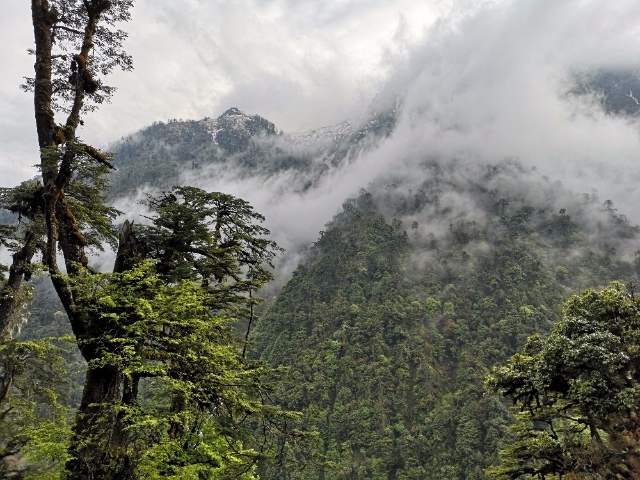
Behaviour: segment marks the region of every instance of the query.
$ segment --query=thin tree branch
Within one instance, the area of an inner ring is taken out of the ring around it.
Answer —
[[[83,32],[80,31],[72,28],[67,27],[63,25],[55,25],[51,28],[54,30],[62,30],[79,35],[83,35]],[[59,55],[59,57],[66,57],[63,55]],[[52,56],[53,59],[56,56]]]

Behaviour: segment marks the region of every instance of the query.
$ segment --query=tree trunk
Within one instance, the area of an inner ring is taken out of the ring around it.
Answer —
[[[87,371],[81,404],[76,414],[76,418],[73,428],[73,435],[69,451],[73,457],[66,465],[68,471],[67,480],[117,480],[131,478],[126,452],[125,437],[120,409],[121,397],[122,376],[116,367],[96,367]]]
[[[24,301],[24,297],[20,293],[20,289],[24,277],[30,275],[30,269],[31,261],[36,252],[37,242],[36,236],[32,232],[28,231],[25,236],[24,243],[21,249],[14,253],[13,257],[13,261],[9,271],[9,277],[0,294],[0,345],[9,339],[12,326],[12,318],[20,309]]]
[[[51,107],[52,93],[52,84],[51,80],[52,72],[52,27],[55,19],[51,12],[48,0],[32,0],[32,19],[34,28],[35,44],[35,54],[36,58],[35,67],[34,102],[34,109],[39,147],[42,149],[55,146],[55,128],[54,113]],[[44,184],[52,178],[50,172],[55,170],[50,168],[47,171],[43,170]]]
[[[86,480],[90,479],[123,480],[133,478],[131,461],[127,452],[127,440],[122,409],[135,404],[137,398],[139,378],[123,376],[116,366],[108,366],[91,368],[92,360],[100,359],[101,351],[94,340],[81,347],[81,351],[90,366],[87,372],[81,403],[76,415],[71,446],[69,451],[73,457],[67,464],[68,480]],[[117,273],[133,268],[138,252],[136,239],[132,229],[132,223],[126,221],[121,230],[119,238],[119,246],[113,271]],[[101,332],[90,332],[84,334],[92,340],[100,337]],[[83,319],[82,325],[100,324]]]

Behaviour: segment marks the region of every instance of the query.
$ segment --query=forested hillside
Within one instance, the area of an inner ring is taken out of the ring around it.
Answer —
[[[476,159],[437,159],[426,157],[408,175],[388,173],[342,205],[342,211],[327,224],[281,292],[270,303],[251,336],[253,354],[274,366],[289,369],[276,386],[274,400],[286,410],[302,412],[302,430],[319,435],[318,451],[285,448],[280,462],[261,465],[262,478],[397,479],[485,479],[485,468],[498,463],[498,451],[506,446],[505,436],[512,419],[508,404],[482,387],[491,367],[508,359],[532,334],[548,332],[561,316],[561,305],[569,296],[589,287],[601,287],[614,279],[633,284],[640,270],[636,244],[640,229],[630,224],[610,200],[586,193],[574,192],[511,159],[480,166]],[[118,172],[128,172],[122,191],[133,195],[134,179],[153,178],[155,188],[168,188],[186,161],[178,152],[217,151],[220,170],[230,158],[261,158],[251,145],[277,135],[271,123],[230,110],[222,116],[237,115],[224,138],[237,137],[238,122],[257,126],[247,137],[243,148],[228,156],[204,129],[201,138],[192,133],[202,122],[176,122],[155,125],[122,143],[115,160],[123,166],[112,176],[118,186]],[[28,339],[69,333],[64,312],[52,290],[42,281],[37,281],[36,298],[19,338]],[[84,365],[79,355],[66,354],[67,383],[57,390],[70,408],[79,402]],[[272,163],[246,168],[244,175],[269,176],[305,164],[302,159],[285,166]],[[151,158],[162,159],[158,173],[146,163],[137,162],[133,152],[152,152]],[[317,149],[307,165],[320,165],[323,151]],[[365,148],[352,139],[352,148]],[[156,140],[147,139],[155,130]]]
[[[317,449],[285,447],[280,461],[260,466],[261,478],[390,479],[485,479],[485,469],[499,462],[498,451],[508,445],[506,434],[512,419],[508,404],[482,387],[492,366],[505,361],[524,345],[529,335],[548,332],[560,320],[563,301],[588,287],[602,287],[615,278],[633,285],[640,268],[636,244],[640,231],[611,202],[592,193],[575,192],[512,159],[484,165],[471,156],[454,159],[427,157],[412,161],[409,174],[388,172],[343,204],[342,211],[329,222],[282,290],[269,304],[252,335],[251,355],[288,371],[275,386],[274,401],[286,410],[302,412],[301,430],[318,436]],[[289,171],[301,174],[291,190],[305,184],[310,194],[324,174],[338,169],[364,149],[371,149],[391,131],[371,129],[353,133],[348,123],[293,137],[279,134],[271,122],[230,109],[215,121],[158,123],[122,141],[116,149],[113,198],[134,194],[137,188],[168,189],[186,171],[203,169],[203,175],[228,174],[267,178]],[[28,340],[70,333],[66,317],[56,295],[44,280],[36,281],[36,299],[17,338]],[[64,405],[74,408],[80,400],[85,364],[78,354],[65,353],[66,382],[55,387]],[[391,130],[394,111],[378,117]]]
[[[629,0],[614,10],[604,0],[589,2],[254,2],[136,2],[132,0],[32,0],[30,7],[6,6],[1,30],[25,41],[35,69],[19,74],[27,103],[1,91],[0,104],[14,110],[1,120],[2,167],[7,170],[0,189],[0,477],[27,480],[571,480],[640,478],[640,230],[636,203],[640,80],[637,57],[639,7]],[[125,29],[135,2],[143,9],[132,30],[142,38],[131,50],[144,55],[142,74],[128,83],[125,100],[94,116],[116,93],[110,74],[134,69]],[[157,120],[161,115],[217,116],[197,120]],[[224,104],[254,109],[278,122]],[[296,127],[330,124],[302,133]],[[11,38],[2,54],[17,50]]]
[[[422,183],[412,191],[399,184],[372,185],[346,204],[327,227],[259,324],[254,337],[261,356],[275,366],[289,366],[289,373],[279,387],[279,399],[287,408],[303,411],[305,428],[320,431],[326,463],[320,466],[307,463],[299,456],[297,469],[266,470],[265,478],[396,479],[484,479],[484,469],[495,462],[511,417],[506,403],[484,391],[482,384],[492,365],[507,360],[532,334],[547,332],[560,318],[562,301],[589,286],[605,286],[612,278],[632,282],[637,278],[638,262],[633,253],[640,230],[617,213],[612,203],[588,194],[575,194],[511,160],[481,167],[463,162],[426,161],[421,168]]]

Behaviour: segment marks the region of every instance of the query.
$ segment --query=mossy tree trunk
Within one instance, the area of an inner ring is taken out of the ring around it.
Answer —
[[[43,261],[66,312],[83,357],[89,363],[81,404],[77,413],[70,450],[72,458],[67,465],[70,479],[104,478],[124,478],[116,472],[123,472],[124,457],[122,445],[123,432],[116,429],[121,423],[103,412],[105,406],[121,401],[121,374],[116,367],[107,365],[93,366],[101,352],[95,342],[105,333],[103,324],[91,314],[87,306],[77,301],[77,294],[67,277],[91,275],[85,250],[88,244],[67,194],[78,164],[83,159],[112,168],[106,157],[94,148],[78,141],[76,132],[84,112],[87,95],[95,94],[101,85],[93,76],[89,65],[101,19],[116,3],[126,19],[127,2],[112,2],[104,0],[85,0],[81,2],[32,0],[32,15],[35,43],[35,75],[32,85],[43,185],[40,207],[46,225],[43,253]],[[60,65],[55,63],[52,49],[60,37],[78,49],[73,53],[59,55],[68,64],[68,85],[59,79]],[[54,85],[66,91],[67,113],[65,124],[57,124],[54,113]],[[67,276],[63,275],[56,256],[59,250],[62,254]],[[73,11],[76,19],[68,23],[67,17]],[[93,68],[97,69],[100,58],[94,58]],[[102,38],[103,46],[110,43],[109,38]]]

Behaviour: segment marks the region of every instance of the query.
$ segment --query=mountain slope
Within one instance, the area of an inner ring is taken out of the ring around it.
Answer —
[[[531,333],[547,332],[560,317],[562,300],[588,286],[604,285],[612,278],[636,280],[638,268],[632,261],[639,230],[614,211],[612,204],[588,195],[576,195],[511,161],[482,167],[458,162],[423,162],[420,188],[409,190],[406,182],[372,186],[355,200],[346,201],[343,212],[336,216],[258,325],[254,339],[262,359],[290,368],[279,389],[279,399],[289,408],[303,411],[305,428],[318,430],[327,465],[306,465],[300,456],[295,468],[265,470],[265,478],[389,479],[483,479],[483,469],[497,461],[497,451],[509,420],[507,405],[483,392],[482,383],[491,365],[510,357]]]
[[[325,463],[317,464],[292,448],[286,468],[263,466],[263,478],[386,479],[480,479],[484,468],[497,461],[497,453],[510,418],[507,405],[483,392],[482,382],[491,365],[506,360],[532,333],[547,332],[559,318],[561,301],[584,288],[604,286],[612,279],[638,280],[638,230],[607,201],[592,194],[574,193],[512,160],[502,160],[490,165],[466,151],[457,158],[437,158],[429,152],[412,152],[407,159],[387,158],[390,167],[373,183],[357,197],[348,200],[308,252],[291,279],[266,312],[254,335],[256,354],[274,365],[289,367],[289,373],[276,388],[279,401],[288,408],[303,412],[303,427],[318,431]],[[300,134],[284,134],[264,118],[231,108],[214,120],[159,122],[117,143],[111,197],[132,196],[138,188],[166,188],[192,177],[227,177],[259,183],[282,173],[296,200],[308,198],[296,193],[314,194],[313,186],[334,172],[339,175],[358,158],[366,168],[370,157],[359,159],[360,154],[377,148],[394,131],[398,116],[394,107],[369,112],[364,118]],[[615,75],[590,76],[570,94],[602,97],[602,104],[609,114],[636,115],[626,90],[635,80],[626,73],[621,84]],[[48,324],[52,305],[35,306],[36,329]],[[398,152],[388,149],[383,152],[390,157]]]
[[[232,107],[215,119],[207,118],[198,121],[171,120],[167,123],[159,122],[121,140],[112,147],[115,156],[114,163],[117,169],[112,175],[111,198],[128,195],[145,186],[163,189],[182,183],[184,173],[196,169],[199,176],[217,176],[223,173],[233,176],[248,177],[266,177],[286,171],[299,173],[299,181],[291,188],[306,189],[326,172],[353,158],[364,149],[374,148],[380,139],[390,134],[395,126],[397,110],[390,107],[380,112],[373,109],[362,118],[298,134],[286,134],[276,128],[274,124],[257,115],[248,115]]]

